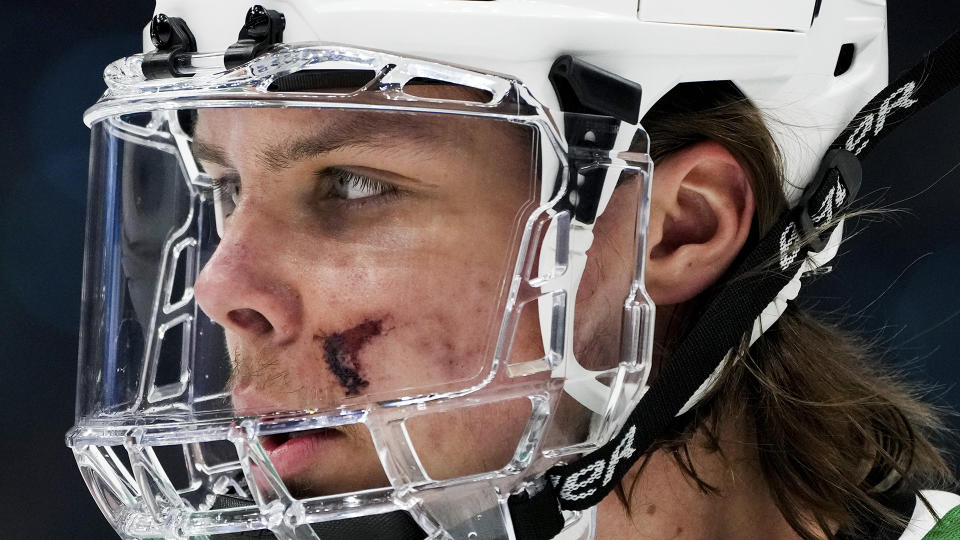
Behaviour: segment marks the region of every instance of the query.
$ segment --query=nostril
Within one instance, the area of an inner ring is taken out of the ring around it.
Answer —
[[[256,334],[264,334],[270,332],[273,328],[270,322],[259,312],[252,309],[245,308],[232,310],[227,314],[230,322],[246,331]]]

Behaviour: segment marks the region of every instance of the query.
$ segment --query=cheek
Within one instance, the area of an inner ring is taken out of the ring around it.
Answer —
[[[499,283],[477,276],[458,272],[459,279],[449,280],[408,279],[399,275],[375,298],[353,308],[357,312],[385,313],[382,336],[372,340],[360,355],[365,376],[370,381],[369,392],[373,393],[464,381],[478,376],[489,363],[491,341],[499,319],[497,311]]]
[[[350,235],[332,235],[317,224],[298,223],[286,228],[282,241],[274,242],[268,264],[260,264],[278,284],[286,283],[299,292],[303,314],[301,338],[293,346],[271,347],[258,356],[254,350],[247,356],[267,361],[250,363],[246,371],[264,394],[269,391],[288,408],[336,402],[344,396],[373,395],[387,400],[408,389],[443,390],[436,387],[453,382],[453,388],[464,388],[466,381],[484,375],[491,363],[503,309],[501,297],[513,268],[523,205],[513,200],[484,200],[475,194],[467,205],[450,203],[418,212],[370,221],[369,227],[356,227]],[[530,316],[523,317],[514,350],[524,350],[525,360],[542,356],[536,312],[530,309]],[[370,323],[378,326],[362,342],[351,339]],[[291,397],[281,396],[281,386],[293,389]],[[254,342],[243,342],[244,351],[256,348]],[[279,382],[267,384],[272,377]]]
[[[361,247],[352,252],[330,253],[324,267],[311,273],[311,298],[305,298],[314,328],[329,334],[331,329],[351,328],[367,320],[382,321],[382,334],[370,340],[358,356],[361,374],[369,383],[364,392],[372,394],[466,380],[480,376],[490,364],[502,315],[501,293],[509,282],[508,273],[513,268],[512,231],[506,228],[497,232],[486,227],[483,239],[478,237],[472,218],[443,224],[433,223],[419,230],[395,231],[393,249]],[[519,348],[534,347],[538,358],[542,353],[537,322],[532,309],[533,321],[521,321]]]

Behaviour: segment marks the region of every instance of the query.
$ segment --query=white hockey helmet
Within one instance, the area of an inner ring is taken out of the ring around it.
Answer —
[[[830,144],[859,110],[887,82],[885,5],[866,0],[803,0],[784,5],[748,0],[723,3],[603,0],[585,7],[563,0],[276,1],[253,7],[224,0],[197,2],[158,0],[156,19],[145,31],[145,53],[117,61],[106,69],[107,93],[84,116],[93,131],[90,196],[76,425],[67,436],[83,475],[104,515],[122,537],[218,537],[265,529],[279,538],[377,537],[528,538],[517,519],[516,500],[550,488],[545,471],[609,444],[648,389],[654,306],[644,291],[643,268],[652,168],[640,119],[669,89],[686,82],[730,80],[770,119],[768,126],[784,153],[788,202],[797,203]],[[607,354],[583,359],[574,354],[577,294],[597,226],[611,206],[636,216],[635,227],[616,229],[636,263],[625,275],[604,276],[618,314]],[[634,448],[621,443],[601,467],[556,488],[572,499],[593,481],[609,482],[617,461]],[[586,509],[564,511],[564,538],[591,538],[594,513]],[[370,450],[378,472],[369,470],[356,448]],[[819,261],[821,265],[835,250],[836,236]],[[256,297],[262,309],[235,300]],[[452,447],[464,463],[449,463]]]

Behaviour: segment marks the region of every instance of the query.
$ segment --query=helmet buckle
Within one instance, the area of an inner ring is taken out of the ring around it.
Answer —
[[[856,155],[843,148],[833,148],[826,153],[814,178],[804,191],[797,207],[800,211],[799,220],[803,233],[803,237],[813,252],[821,252],[826,246],[827,242],[821,234],[822,228],[837,216],[841,210],[855,198],[862,182],[862,171],[860,161]]]

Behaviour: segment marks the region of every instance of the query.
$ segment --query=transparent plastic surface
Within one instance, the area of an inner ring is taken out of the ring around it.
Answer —
[[[116,202],[90,244],[104,246],[103,259],[94,262],[108,289],[90,307],[84,369],[79,413],[84,416],[132,411],[162,418],[188,413],[257,415],[282,411],[322,410],[476,386],[489,376],[503,305],[501,292],[509,287],[523,224],[539,205],[537,134],[534,127],[492,119],[378,111],[234,108],[187,110],[174,114],[137,113],[95,124],[93,137],[106,163],[94,165],[117,175],[94,187],[103,203]],[[200,180],[190,179],[181,160],[169,122],[191,133],[190,145]],[[542,356],[534,317],[527,319],[530,355]],[[156,126],[154,134],[139,125]]]
[[[76,426],[68,435],[83,476],[102,511],[122,537],[191,537],[267,528],[278,538],[322,538],[320,523],[400,511],[435,538],[511,538],[506,499],[519,489],[530,488],[551,464],[574,459],[607,441],[642,395],[649,367],[653,307],[641,284],[651,172],[643,130],[611,119],[546,112],[520,83],[496,76],[371,52],[320,47],[284,48],[229,73],[206,69],[210,55],[199,55],[196,75],[188,80],[147,81],[137,74],[137,57],[108,68],[109,92],[86,116],[92,124],[92,158]],[[566,142],[558,126],[594,125],[584,145]],[[288,79],[304,69],[310,77]]]

